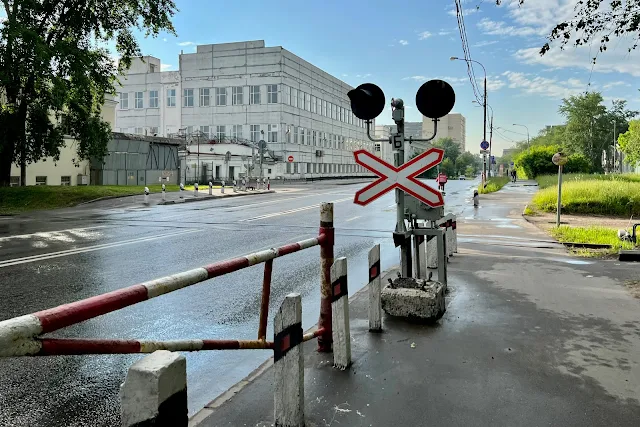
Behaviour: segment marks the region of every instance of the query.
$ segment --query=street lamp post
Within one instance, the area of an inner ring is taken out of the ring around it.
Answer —
[[[518,126],[525,127],[525,128],[527,132],[527,146],[529,149],[530,144],[530,140],[529,131],[528,127],[525,125],[519,124],[515,124],[514,122],[513,126]]]
[[[487,104],[491,111],[490,126],[489,125],[490,130],[489,143],[489,167],[488,176],[491,177],[492,175],[492,170],[491,172],[492,166],[492,145],[493,125],[493,121],[494,113],[493,109],[490,104]],[[479,104],[475,99],[473,103]],[[478,105],[482,107],[482,104]]]
[[[472,59],[460,58],[451,56],[450,61],[459,60],[467,62],[473,62],[478,64],[482,67],[484,74],[484,93],[482,106],[484,111],[483,128],[483,141],[486,141],[487,119],[487,75],[486,70],[483,64],[478,61]],[[487,169],[486,154],[482,157],[484,158],[483,167],[483,186],[487,175]]]

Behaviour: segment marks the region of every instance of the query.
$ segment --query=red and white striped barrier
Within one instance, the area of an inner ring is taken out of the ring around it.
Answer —
[[[0,322],[0,357],[59,354],[52,349],[64,347],[69,352],[76,343],[78,353],[64,353],[68,354],[80,354],[81,349],[91,348],[108,350],[104,340],[91,340],[67,341],[62,345],[60,340],[41,340],[36,338],[41,335],[153,298],[226,274],[246,268],[266,261],[321,244],[328,239],[327,235],[322,234],[317,237],[271,249],[216,263],[146,282],[82,300]],[[108,353],[133,352],[145,352],[143,351],[130,351],[136,346],[127,341],[118,341],[121,350],[129,349],[126,351],[108,351]],[[192,345],[182,341],[186,348]],[[195,340],[204,343],[207,340]]]

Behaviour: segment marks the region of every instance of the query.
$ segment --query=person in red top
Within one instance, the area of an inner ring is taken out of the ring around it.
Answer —
[[[444,193],[445,185],[448,179],[446,174],[444,173],[439,173],[436,179],[436,180],[438,184],[438,189],[442,192]]]

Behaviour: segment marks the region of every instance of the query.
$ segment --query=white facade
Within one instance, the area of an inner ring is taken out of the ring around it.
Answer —
[[[200,45],[195,53],[180,54],[178,71],[159,72],[161,64],[159,59],[150,57],[135,60],[125,77],[121,79],[120,102],[116,115],[116,130],[121,132],[169,136],[173,134],[190,134],[197,130],[216,140],[235,138],[257,142],[262,139],[268,142],[268,149],[280,156],[282,160],[272,167],[273,177],[298,178],[370,174],[354,162],[352,151],[361,148],[374,152],[373,143],[367,139],[365,124],[351,113],[347,92],[353,88],[281,47],[265,47],[264,40],[235,43]],[[206,159],[215,169],[217,160]],[[191,155],[186,162],[191,165],[194,160]]]
[[[388,141],[386,142],[377,142],[375,150],[377,155],[382,159],[389,163],[393,164],[394,162],[393,149],[392,145],[389,141],[390,135],[395,132],[395,125],[378,125],[374,127],[375,131],[375,139],[384,139]]]
[[[439,119],[436,136],[434,140],[447,137],[451,138],[454,142],[458,143],[462,152],[466,151],[466,121],[465,117],[458,113],[451,113]],[[423,117],[422,128],[422,132],[423,138],[430,138],[433,134],[434,128],[432,119]]]

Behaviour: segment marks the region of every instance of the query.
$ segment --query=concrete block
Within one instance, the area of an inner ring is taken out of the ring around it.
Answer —
[[[382,307],[385,312],[392,316],[424,321],[433,321],[439,319],[446,312],[445,297],[445,288],[442,283],[434,281],[427,281],[409,278],[398,278],[392,284],[387,284],[383,289],[381,293]]]
[[[121,409],[120,407],[122,426],[125,427],[157,426],[188,427],[186,367],[186,358],[179,354],[163,350],[159,350],[133,364],[129,369],[124,383],[121,387],[120,393]]]

